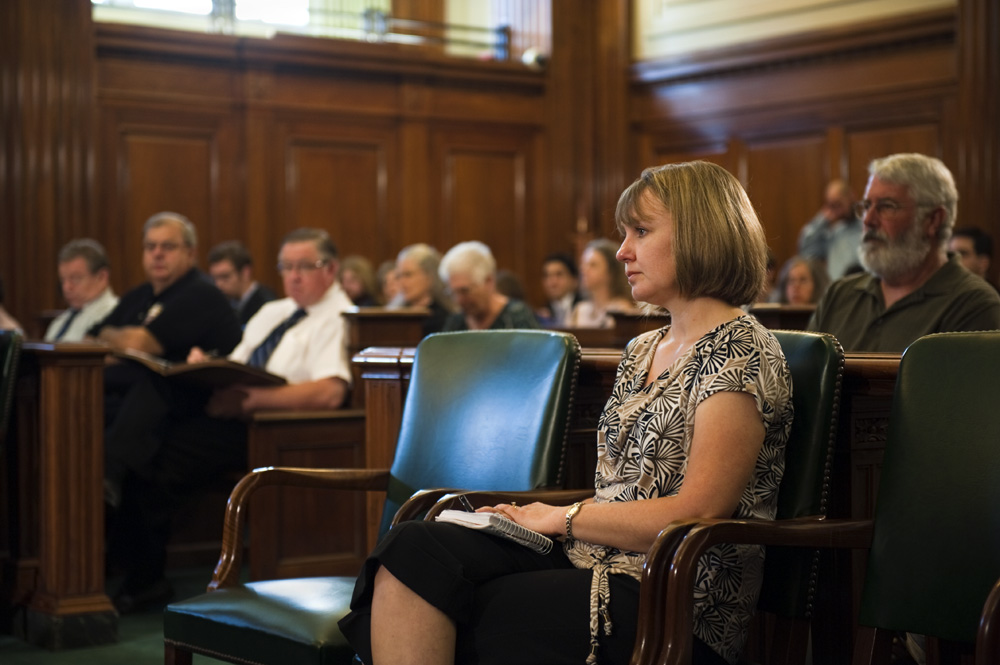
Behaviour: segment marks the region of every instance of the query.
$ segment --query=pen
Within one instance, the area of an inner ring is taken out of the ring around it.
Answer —
[[[466,511],[471,512],[476,512],[476,510],[469,500],[467,499],[465,495],[459,495],[458,499]]]

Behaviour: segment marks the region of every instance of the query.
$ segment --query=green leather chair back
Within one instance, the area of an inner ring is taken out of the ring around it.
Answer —
[[[792,375],[794,418],[786,450],[784,475],[779,489],[777,519],[785,519],[826,514],[831,465],[836,435],[844,361],[844,352],[836,338],[828,334],[796,331],[773,331],[781,346]],[[811,600],[816,588],[816,559],[818,552],[791,548],[769,547],[765,559],[765,577],[758,605],[760,609],[790,618],[809,617]]]
[[[448,333],[430,336],[417,346],[385,508],[383,531],[413,490],[434,488],[520,490],[560,485],[565,444],[580,355],[577,339],[565,333],[531,330]],[[355,582],[355,577],[318,577],[262,581],[224,588],[167,606],[164,618],[164,641],[179,664],[194,652],[242,664],[287,665],[347,665],[355,656],[336,624],[347,613]]]
[[[572,392],[575,387],[580,351],[575,337],[564,333],[532,330],[499,330],[428,335],[417,347],[379,534],[386,532],[398,508],[418,489],[446,487],[460,489],[497,490],[528,490],[562,483],[564,454]]]
[[[945,333],[919,338],[902,355],[894,396],[874,518],[873,541],[869,556],[859,621],[863,625],[930,635],[961,642],[974,643],[983,603],[1000,574],[1000,404],[1000,331],[969,333]]]
[[[15,389],[18,363],[20,355],[22,340],[21,334],[12,330],[0,330],[0,451],[2,449],[10,416],[11,406]]]

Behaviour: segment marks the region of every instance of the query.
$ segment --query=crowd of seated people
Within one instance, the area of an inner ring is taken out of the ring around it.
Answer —
[[[143,266],[148,281],[117,298],[109,286],[109,263],[101,244],[89,239],[74,240],[61,249],[56,265],[67,309],[47,327],[46,340],[97,339],[117,351],[138,350],[178,362],[225,356],[287,378],[287,387],[177,392],[154,374],[128,363],[109,364],[105,374],[105,491],[110,510],[110,557],[127,573],[115,605],[124,612],[162,602],[171,594],[162,577],[170,519],[181,497],[216,474],[245,464],[245,419],[260,409],[337,408],[343,404],[352,381],[341,312],[351,306],[421,307],[428,311],[421,333],[502,328],[606,328],[614,324],[610,311],[636,311],[635,290],[650,274],[638,272],[626,246],[604,238],[591,241],[580,255],[580,271],[568,253],[554,253],[545,258],[540,286],[547,303],[536,310],[525,302],[521,285],[507,286],[488,245],[475,241],[458,243],[443,255],[426,243],[409,244],[375,273],[367,258],[355,255],[341,260],[326,232],[304,228],[285,237],[277,259],[286,297],[279,298],[255,281],[248,249],[237,241],[219,244],[209,254],[207,276],[195,267],[197,241],[194,225],[181,214],[167,212],[152,216],[143,227]],[[848,351],[902,351],[913,339],[935,331],[1000,329],[1000,295],[983,279],[992,249],[976,232],[952,233],[957,205],[953,177],[939,160],[919,155],[895,155],[872,162],[865,196],[852,207],[852,218],[812,222],[812,234],[831,239],[831,228],[863,226],[855,253],[865,272],[844,275],[828,285],[829,260],[800,254],[785,262],[775,288],[779,303],[817,306],[808,328],[835,334]],[[20,327],[1,308],[0,327]],[[645,220],[628,218],[625,229],[640,228]],[[850,193],[840,185],[827,194],[847,197]],[[843,202],[829,201],[825,208],[841,208]],[[962,263],[983,274],[971,275]]]

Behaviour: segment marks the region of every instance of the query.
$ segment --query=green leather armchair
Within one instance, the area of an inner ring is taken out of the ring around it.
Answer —
[[[903,354],[894,395],[874,519],[771,522],[721,520],[692,527],[676,549],[666,595],[664,631],[682,637],[691,627],[691,590],[697,557],[715,542],[733,542],[788,546],[868,549],[868,560],[854,646],[853,663],[890,663],[892,634],[900,630],[928,635],[928,662],[955,662],[963,656],[981,665],[1000,663],[1000,510],[1000,425],[997,407],[997,377],[1000,373],[1000,331],[938,334],[917,339]],[[685,663],[687,646],[681,640],[667,640],[656,662]]]
[[[166,663],[190,663],[193,652],[232,662],[277,665],[348,663],[354,658],[336,623],[348,610],[355,578],[326,577],[239,583],[241,546],[248,498],[258,488],[277,484],[319,488],[387,491],[381,533],[389,527],[401,504],[419,488],[447,488],[421,495],[430,503],[447,489],[476,488],[525,490],[561,484],[566,437],[580,355],[579,345],[572,335],[543,331],[483,331],[431,335],[421,342],[416,352],[392,469],[257,469],[240,481],[231,496],[225,519],[223,551],[208,593],[167,607],[163,618]]]
[[[778,520],[798,518],[816,522],[825,515],[829,490],[831,465],[839,412],[845,353],[835,337],[822,333],[791,331],[773,331],[782,348],[792,376],[795,414],[786,451],[786,468],[779,491]],[[816,565],[817,549],[769,548],[766,559],[764,583],[759,607],[776,615],[775,623],[785,629],[774,631],[778,639],[772,650],[805,657],[812,602],[817,586]],[[674,634],[665,601],[668,587],[673,583],[671,564],[675,553],[689,532],[702,522],[695,520],[673,523],[663,531],[649,552],[640,589],[640,620],[631,665],[649,665],[658,662],[666,643],[678,645],[681,651],[687,650],[687,659],[675,661],[689,663],[693,620],[689,621],[680,636]],[[566,504],[592,496],[591,490],[538,491],[512,493],[482,492],[464,493],[476,507],[515,500],[525,504],[535,501]],[[445,496],[426,513],[430,520],[443,509],[455,507],[454,497]]]

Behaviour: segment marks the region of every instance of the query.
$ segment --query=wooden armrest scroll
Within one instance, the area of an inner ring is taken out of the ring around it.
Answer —
[[[998,580],[987,597],[982,613],[976,643],[975,663],[995,663],[1000,662],[1000,580]]]
[[[264,467],[255,469],[242,478],[231,492],[224,517],[222,550],[211,581],[208,587],[209,591],[238,585],[242,558],[242,552],[247,510],[250,498],[260,488],[274,486],[299,487],[361,491],[384,491],[388,483],[389,473],[388,469],[322,469],[279,467]]]

